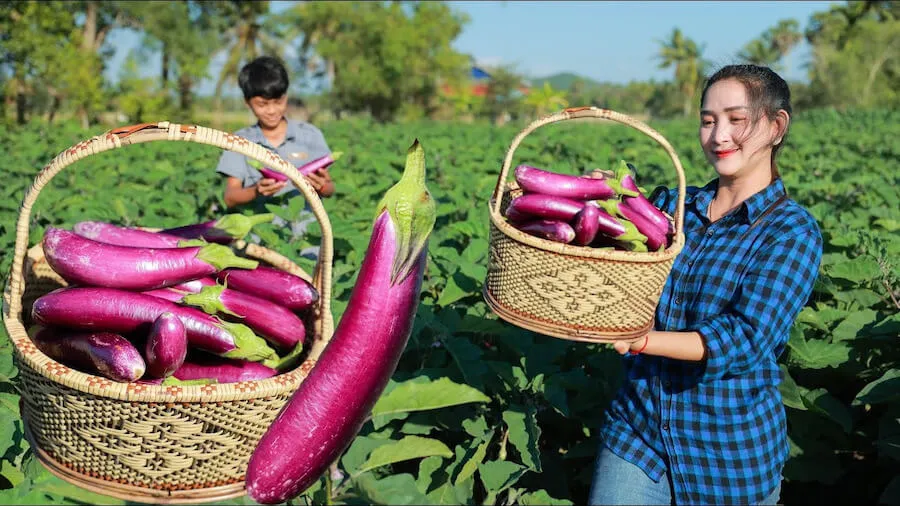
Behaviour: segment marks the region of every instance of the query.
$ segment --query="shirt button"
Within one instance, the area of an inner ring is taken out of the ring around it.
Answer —
[[[681,304],[681,299],[680,297],[676,297],[674,300],[674,302],[676,305]]]
[[[672,384],[670,380],[669,382],[668,380],[664,382],[664,386],[668,388],[669,386],[670,388]]]
[[[662,429],[666,431],[670,430],[669,429],[669,424],[667,423],[663,423],[662,425]]]
[[[708,230],[706,233],[707,238],[708,237],[712,237],[714,234],[712,230]]]

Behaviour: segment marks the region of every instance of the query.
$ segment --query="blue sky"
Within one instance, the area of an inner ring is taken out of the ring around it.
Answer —
[[[675,27],[680,28],[684,34],[704,46],[704,56],[716,65],[729,63],[746,43],[782,19],[795,18],[804,30],[813,12],[828,11],[830,5],[843,2],[791,1],[624,1],[448,1],[454,9],[469,14],[470,20],[454,44],[455,48],[487,64],[514,64],[517,71],[531,77],[540,77],[560,72],[573,72],[600,81],[624,83],[634,80],[668,80],[673,74],[673,69],[659,70],[655,57],[659,51],[659,41],[667,38]],[[110,34],[110,43],[118,49],[106,72],[108,78],[115,80],[127,52],[139,44],[139,37],[132,31],[120,30]],[[809,59],[809,46],[803,40],[788,56],[784,76],[790,80],[807,80],[804,65]],[[151,58],[145,68],[146,75],[159,75],[159,58]],[[214,80],[208,80],[197,89],[200,94],[211,93]],[[272,2],[274,12],[283,10],[295,2]],[[216,76],[223,58],[213,59],[211,74]]]

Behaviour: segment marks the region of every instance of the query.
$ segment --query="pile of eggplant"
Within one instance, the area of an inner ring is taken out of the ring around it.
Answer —
[[[80,221],[70,229],[47,227],[41,244],[47,264],[69,284],[37,298],[32,307],[30,336],[37,347],[49,357],[76,370],[105,377],[117,382],[145,382],[155,384],[186,384],[224,383],[269,378],[295,364],[303,349],[311,314],[319,295],[315,287],[303,278],[237,255],[229,244],[245,236],[255,225],[273,220],[273,214],[251,216],[230,213],[216,220],[156,232],[99,221]]]
[[[625,161],[621,161],[616,171],[595,171],[588,175],[580,176],[561,174],[527,165],[519,165],[515,170],[515,178],[523,194],[511,200],[504,214],[509,224],[525,233],[548,240],[579,246],[642,252],[663,250],[671,244],[674,236],[674,225],[670,219],[650,202],[636,183],[634,173]]]

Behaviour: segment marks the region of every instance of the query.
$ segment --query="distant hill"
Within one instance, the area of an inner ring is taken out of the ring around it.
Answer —
[[[580,79],[585,82],[586,87],[590,88],[601,85],[600,83],[592,79],[569,72],[563,72],[544,77],[531,79],[530,84],[534,87],[542,87],[546,81],[555,89],[560,90],[567,90],[575,80]]]

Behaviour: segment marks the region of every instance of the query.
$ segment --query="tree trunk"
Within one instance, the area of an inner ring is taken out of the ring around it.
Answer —
[[[51,88],[50,93],[52,98],[50,106],[48,112],[47,120],[49,124],[52,124],[59,109],[61,101],[61,98],[57,90]]]
[[[187,76],[179,76],[179,83],[180,107],[186,117],[190,115],[193,103],[192,89],[193,83],[191,78]]]
[[[863,89],[862,96],[861,105],[866,106],[868,102],[872,87],[880,69],[890,56],[890,50],[886,50],[875,62],[870,69]]]
[[[20,88],[16,95],[16,108],[17,124],[22,125],[26,123],[26,112],[27,102],[25,93]]]
[[[162,59],[161,82],[163,90],[167,87],[169,76],[170,68],[170,57],[166,43],[164,41],[162,48],[161,55]]]
[[[86,4],[86,9],[82,43],[82,50],[86,52],[93,52],[95,42],[97,35],[97,29],[98,7],[96,1],[88,1]]]

